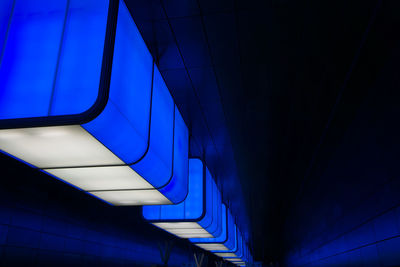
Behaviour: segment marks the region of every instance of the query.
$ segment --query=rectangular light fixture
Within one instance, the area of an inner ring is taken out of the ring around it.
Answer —
[[[0,48],[3,53],[0,64],[0,150],[32,166],[103,200],[114,205],[154,205],[180,203],[186,198],[188,187],[188,129],[123,0],[38,0],[33,2],[29,0],[4,1],[0,18],[6,27],[0,28]]]
[[[242,257],[243,257],[243,239],[241,234],[239,230],[237,230],[237,245],[235,249],[234,250],[224,251],[213,251],[213,253],[217,256],[221,257],[228,260],[233,259],[238,259]]]
[[[229,261],[233,263],[250,262],[251,262],[249,256],[249,250],[247,245],[243,237],[239,231],[238,233],[238,239],[239,245],[236,251],[235,252],[219,253],[215,253],[216,255],[221,257],[225,259],[223,260]]]
[[[246,262],[243,260],[244,259],[239,258],[224,258],[224,260],[234,263]]]
[[[236,226],[234,222],[233,218],[230,212],[224,204],[222,204],[222,229],[221,234],[213,238],[194,238],[188,239],[197,246],[203,249],[213,252],[215,251],[222,252],[233,250],[235,250],[237,245],[236,236]]]
[[[149,206],[143,207],[143,214],[144,218],[156,226],[170,233],[182,238],[211,238],[219,235],[222,231],[222,215],[221,217],[222,202],[220,193],[208,169],[200,159],[193,158],[189,160],[189,170],[188,193],[185,199],[180,203],[173,205],[165,205]]]
[[[239,258],[243,261],[241,262],[249,262],[249,263],[253,262],[250,252],[249,248],[245,242],[243,242],[243,253],[241,257]],[[230,258],[226,259],[229,260],[229,259]]]

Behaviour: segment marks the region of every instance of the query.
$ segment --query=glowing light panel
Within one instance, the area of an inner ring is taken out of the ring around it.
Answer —
[[[143,207],[143,216],[156,226],[182,238],[211,238],[220,234],[222,222],[220,213],[221,209],[221,195],[209,171],[200,159],[189,159],[189,173],[188,194],[185,199],[180,204],[165,206],[149,206]]]
[[[221,234],[213,238],[194,238],[188,239],[197,246],[206,250],[214,252],[224,252],[234,250],[236,249],[237,242],[236,239],[236,226],[234,222],[233,218],[229,211],[223,203],[222,206],[222,229]]]
[[[123,0],[44,0],[32,1],[26,0],[6,1],[0,3],[0,47],[2,54],[0,65],[0,147],[1,151],[114,205],[148,205],[180,203],[187,196],[188,164],[188,130],[157,67],[140,34]]]

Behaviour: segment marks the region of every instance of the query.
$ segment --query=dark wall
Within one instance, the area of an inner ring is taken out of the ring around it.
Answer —
[[[0,154],[0,266],[150,266],[155,264],[162,265],[158,244],[165,248],[165,242],[173,242],[169,266],[181,266],[194,263],[193,252],[200,252],[186,241],[174,237],[152,226],[143,220],[140,207],[117,207],[111,206],[91,196],[56,179],[29,167],[11,158]],[[213,264],[214,257],[208,261]]]
[[[397,43],[391,51],[375,50],[376,56],[382,58],[369,66],[370,72],[355,70],[355,75],[363,75],[362,79],[370,81],[364,87],[355,89],[355,85],[350,83],[342,99],[337,113],[319,154],[318,160],[310,178],[304,185],[303,192],[294,205],[286,225],[286,245],[287,251],[285,259],[286,266],[400,266],[400,126],[399,122],[400,114],[399,90],[400,86],[400,47]],[[367,64],[372,54],[367,54],[358,64],[360,70]],[[388,43],[386,38],[379,41]]]

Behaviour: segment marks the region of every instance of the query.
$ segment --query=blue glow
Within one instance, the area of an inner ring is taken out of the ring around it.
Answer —
[[[8,25],[11,17],[13,2],[15,1],[11,0],[3,0],[1,1],[0,2],[0,55],[1,55],[5,41],[7,33]]]
[[[212,213],[213,207],[213,198],[212,200],[213,193],[212,188],[213,190],[213,180],[209,171],[207,167],[206,166],[205,175],[205,184],[206,182],[205,193],[206,204],[205,211],[206,211],[203,217],[199,222],[200,225],[204,228],[208,230],[209,227],[212,227],[213,217],[213,211]]]
[[[204,184],[203,171],[204,167],[202,161],[198,159],[189,159],[189,178],[188,193],[186,199],[182,202],[178,204],[174,205],[166,205],[144,206],[143,209],[143,216],[148,220],[154,221],[173,220],[200,220],[203,213],[204,207],[203,182]]]
[[[188,186],[189,164],[188,156],[189,148],[189,137],[188,130],[184,121],[177,107],[175,105],[175,112],[174,135],[174,149],[173,172],[173,176],[171,180],[168,185],[158,190],[170,199],[174,203],[178,203],[184,201],[188,192]]]
[[[200,159],[189,159],[189,192],[184,202],[185,208],[184,219],[199,219],[202,215],[205,208],[204,205],[204,193],[203,195],[204,190],[203,163]]]
[[[0,119],[47,116],[50,103],[53,83],[57,62],[65,15],[67,1],[37,0],[39,1],[16,1],[7,38],[2,51],[3,55],[0,68]],[[8,11],[2,10],[2,15],[7,17],[2,18],[2,22],[8,21],[8,15],[11,11],[11,6],[6,3],[2,3],[2,8],[8,8]],[[5,39],[4,31],[1,38]]]
[[[225,247],[226,247],[230,250],[226,251],[214,250],[211,252],[234,252],[236,251],[237,243],[237,228],[235,224],[234,223],[233,217],[228,210],[228,238],[226,242],[224,242]]]
[[[82,126],[118,156],[122,160],[126,163],[132,163],[138,160],[145,154],[148,143],[148,137],[150,118],[150,112],[151,90],[153,61],[136,27],[132,27],[134,24],[129,12],[123,2],[120,3],[114,51],[113,66],[110,88],[110,97],[105,110],[94,120]]]
[[[190,238],[189,241],[193,243],[224,243],[227,239],[228,226],[227,217],[227,209],[225,205],[223,203],[222,205],[222,230],[220,235],[213,238]]]
[[[213,238],[194,238],[188,239],[193,243],[218,243],[222,244],[229,250],[228,252],[236,250],[237,243],[236,228],[233,218],[228,209],[223,205],[222,211],[227,215],[223,217],[223,224],[226,225],[223,229],[223,230],[220,236]],[[228,251],[211,251],[214,252],[226,252]]]
[[[240,258],[244,261],[249,261],[249,251],[248,247],[244,242],[243,247],[244,247],[243,252],[243,256]]]
[[[106,28],[108,8],[108,1],[86,0],[88,1],[70,0],[68,5],[66,0],[60,1],[41,0],[37,1],[15,1],[14,13],[9,1],[2,3],[0,36],[1,46],[4,42],[4,56],[1,63],[0,74],[1,85],[0,92],[0,119],[35,117],[58,115],[69,115],[84,112],[92,106],[98,95],[100,75]],[[7,27],[11,13],[11,22],[7,39],[5,31]]]
[[[227,251],[227,252],[231,252],[235,254],[237,256],[235,257],[229,257],[224,256],[223,258],[242,258],[243,256],[243,241],[242,236],[238,230],[237,232],[237,244],[236,249],[231,251]]]
[[[218,218],[217,216],[218,221],[218,225],[216,233],[216,236],[222,235],[221,234],[223,230],[223,224],[224,226],[222,219],[223,221],[224,214],[222,209],[223,207],[222,200],[222,196],[220,191],[218,190],[219,201],[217,205],[218,211],[217,210],[218,214],[217,212]]]
[[[253,259],[249,249],[247,245],[246,247],[246,250],[245,261],[249,262],[253,262]]]
[[[222,208],[222,197],[220,192],[216,185],[215,183],[216,192],[217,196],[217,201],[214,205],[214,210],[213,208],[214,214],[214,219],[216,214],[217,224],[217,226],[215,231],[213,233],[214,237],[219,236],[221,235],[223,228],[223,223],[222,219],[223,215]]]
[[[212,192],[213,196],[212,197],[213,201],[212,206],[212,215],[213,219],[212,223],[208,229],[209,232],[213,234],[213,236],[217,236],[220,234],[221,230],[221,222],[219,221],[220,217],[220,214],[217,214],[221,212],[221,197],[219,193],[219,191],[214,180],[212,180],[212,188],[213,188]]]
[[[222,220],[221,215],[218,216],[218,211],[221,211],[221,208],[217,208],[217,205],[221,206],[220,194],[212,177],[208,170],[199,159],[189,159],[189,191],[185,200],[179,204],[173,205],[167,205],[147,206],[143,207],[143,216],[148,220],[155,222],[175,221],[176,222],[195,221],[212,235],[221,234],[222,230],[221,223],[219,220]]]
[[[174,110],[174,102],[157,67],[154,67],[153,91],[151,120],[150,145],[146,156],[137,163],[131,166],[133,169],[155,187],[158,188],[166,185],[170,180],[172,173],[173,140]]]
[[[102,0],[70,0],[63,38],[60,49],[59,66],[57,71],[53,95],[50,108],[50,115],[62,115],[79,114],[89,109],[94,103],[98,95],[103,52],[107,20],[108,1]]]
[[[237,258],[244,258],[244,241],[242,236],[239,231],[238,234],[239,238],[238,240],[239,248],[238,246],[237,254],[235,254],[239,257]]]
[[[64,115],[66,124],[71,116],[85,112],[92,107],[99,95],[100,75],[101,77],[107,23],[113,23],[112,19],[108,18],[109,0],[65,0],[11,1],[7,0],[0,3],[0,46],[2,55],[0,69],[0,119],[32,118],[43,117],[43,121],[52,116]],[[154,62],[124,2],[120,0],[114,46],[114,51],[109,95],[103,112],[91,121],[81,126],[119,158],[123,164],[127,164],[174,203],[181,202],[187,194],[188,186],[188,130],[157,67]]]

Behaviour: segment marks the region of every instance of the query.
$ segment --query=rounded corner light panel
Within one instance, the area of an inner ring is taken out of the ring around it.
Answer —
[[[213,251],[213,252],[215,255],[223,258],[230,261],[239,261],[243,256],[243,240],[240,232],[237,229],[237,240],[236,238],[237,243],[236,247],[234,250],[226,251]]]
[[[223,251],[229,251],[236,250],[237,241],[236,240],[236,226],[234,222],[233,218],[228,209],[223,203],[222,206],[222,229],[221,234],[213,238],[194,238],[188,239],[197,246],[203,249],[213,252],[218,251],[218,252]]]
[[[245,243],[244,248],[244,256],[240,259],[242,259],[242,262],[246,262],[250,263],[253,262],[251,256],[250,251],[247,245]]]
[[[0,65],[0,150],[24,162],[114,205],[142,205],[169,204],[181,202],[187,194],[188,152],[188,130],[123,0],[14,0],[3,0],[0,5],[0,43],[2,54]]]
[[[238,233],[240,242],[239,244],[240,248],[238,249],[237,253],[233,253],[236,255],[233,257],[230,256],[228,257],[223,256],[224,260],[225,260],[229,261],[233,263],[242,262],[250,262],[249,257],[248,258],[249,252],[248,247],[240,233]]]
[[[189,160],[189,168],[188,193],[185,199],[180,203],[173,205],[167,205],[147,206],[143,207],[143,215],[145,219],[154,225],[170,233],[182,238],[191,238],[198,237],[209,238],[220,235],[222,231],[222,220],[221,216],[222,202],[220,193],[208,169],[200,159],[193,158]]]

